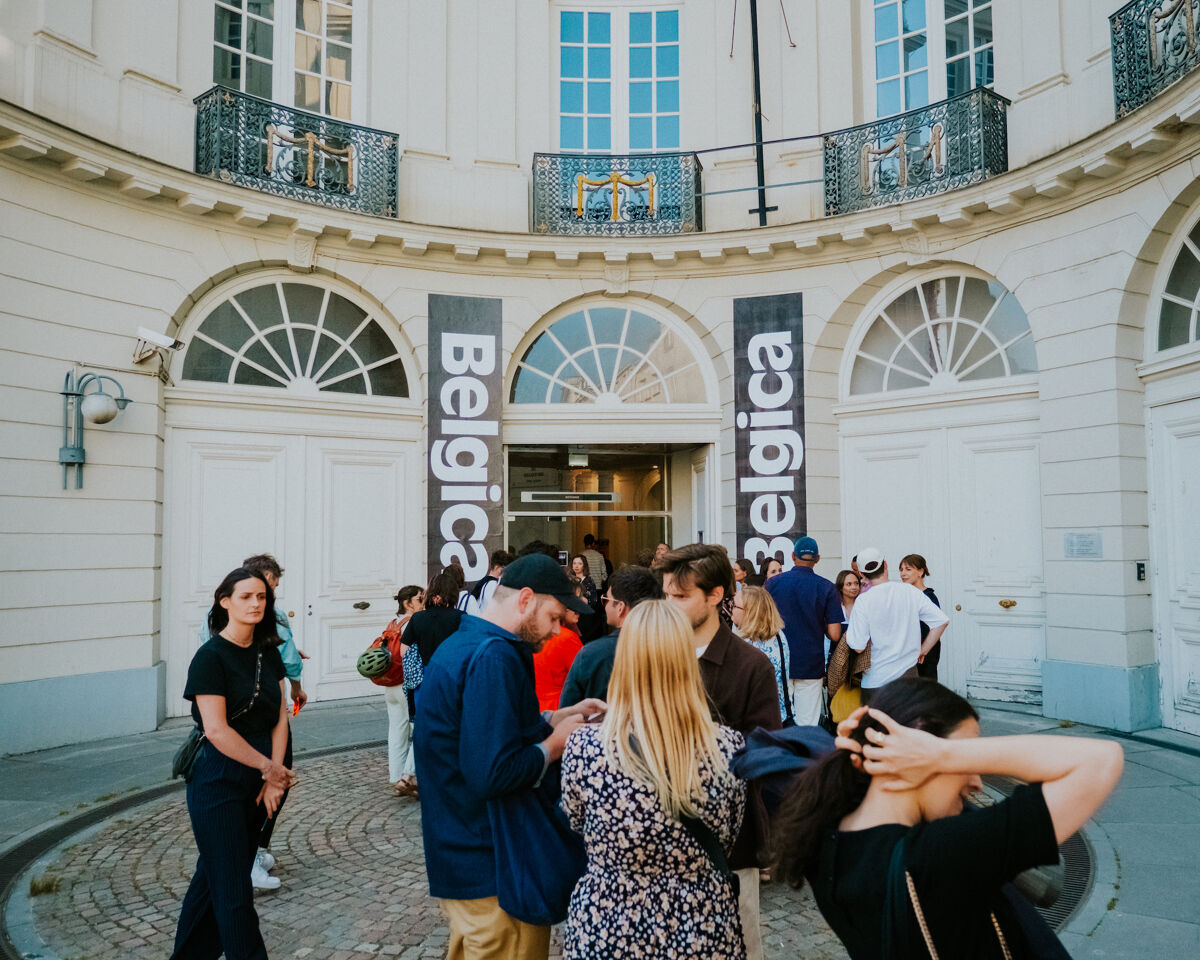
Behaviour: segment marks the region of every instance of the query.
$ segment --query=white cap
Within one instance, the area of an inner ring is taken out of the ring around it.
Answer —
[[[857,562],[862,573],[868,576],[873,576],[881,571],[885,562],[883,555],[877,548],[869,547],[857,553]]]

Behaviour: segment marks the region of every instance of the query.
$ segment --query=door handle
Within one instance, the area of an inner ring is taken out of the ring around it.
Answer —
[[[370,605],[369,601],[359,601],[352,604],[353,608],[360,610],[368,609]]]
[[[1017,601],[1010,599],[1005,599],[998,602],[1001,607],[1007,610],[1012,608],[1017,605]]]
[[[955,609],[955,610],[961,612],[962,608],[961,604],[956,604]]]
[[[292,611],[288,611],[288,617],[291,618],[295,617],[295,612],[294,610]]]

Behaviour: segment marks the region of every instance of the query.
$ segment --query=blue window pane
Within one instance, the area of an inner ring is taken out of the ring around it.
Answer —
[[[610,42],[609,14],[605,12],[589,12],[587,23],[589,44],[606,44]]]
[[[679,145],[679,116],[668,116],[657,118],[657,149],[677,149]]]
[[[661,113],[674,113],[679,111],[679,82],[675,80],[657,82],[657,89],[657,110]]]
[[[917,34],[905,38],[903,42],[904,52],[904,71],[908,72],[926,67],[928,59],[926,38],[924,34]]]
[[[560,41],[564,43],[583,43],[583,14],[579,12],[565,12],[560,13]]]
[[[994,68],[993,51],[991,47],[975,52],[975,86],[990,86],[994,81]]]
[[[668,42],[677,42],[679,38],[679,28],[678,11],[674,10],[660,11],[656,13],[657,42],[661,43]]]
[[[657,47],[657,77],[677,77],[679,73],[679,48],[677,44],[670,44]]]
[[[648,78],[653,75],[652,66],[652,47],[630,47],[630,76],[634,78]]]
[[[905,109],[910,110],[929,105],[928,82],[928,72],[924,70],[908,76],[905,80],[905,94],[906,100]]]
[[[583,119],[579,117],[564,117],[560,117],[560,148],[564,150],[583,150]]]
[[[876,46],[876,78],[882,78],[890,77],[899,74],[899,48],[896,42],[885,43]]]
[[[606,150],[611,148],[610,120],[606,117],[589,117],[587,121],[587,145],[589,150]]]
[[[595,79],[606,79],[610,77],[610,47],[588,47],[588,77]]]
[[[877,7],[875,11],[875,41],[880,42],[894,38],[898,33],[898,25],[897,8],[893,3],[885,6]]]
[[[947,63],[947,97],[953,97],[968,91],[971,87],[969,58],[964,57]]]
[[[652,84],[648,82],[630,83],[630,113],[635,114],[647,114],[653,112],[652,91]]]
[[[651,43],[653,39],[653,33],[652,14],[647,12],[635,12],[630,14],[630,43]]]
[[[949,19],[966,11],[969,5],[967,0],[945,0],[944,9],[946,19]]]
[[[583,84],[576,82],[561,82],[560,87],[560,113],[583,113]]]
[[[583,78],[583,48],[576,46],[562,46],[560,50],[560,76],[568,78]]]
[[[903,0],[903,23],[905,32],[911,32],[925,29],[926,24],[925,5],[927,0]]]
[[[610,97],[610,82],[588,82],[588,114],[611,114]]]
[[[877,116],[882,117],[893,115],[901,112],[900,91],[899,79],[876,84],[877,90]]]
[[[653,150],[652,133],[652,119],[648,117],[631,117],[629,123],[630,150]]]
[[[993,38],[992,23],[992,8],[986,8],[974,15],[974,42],[976,46],[982,46],[991,43]]]

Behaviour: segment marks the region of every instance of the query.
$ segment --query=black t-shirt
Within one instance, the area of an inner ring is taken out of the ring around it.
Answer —
[[[464,614],[458,609],[435,606],[418,612],[413,615],[405,631],[403,641],[407,646],[416,645],[423,664],[428,664],[434,653],[441,643],[457,630]]]
[[[924,663],[925,668],[936,667],[940,660],[941,646],[939,640],[926,656]],[[940,601],[932,587],[926,587],[923,592],[934,604],[940,608]],[[920,622],[921,639],[922,644],[928,635],[930,628],[924,622]]]
[[[192,716],[197,725],[204,726],[195,700],[196,695],[217,695],[225,697],[227,718],[231,718],[247,707],[254,692],[258,645],[244,648],[218,635],[214,636],[198,649],[191,662],[183,696],[192,702]],[[282,698],[280,682],[284,677],[284,669],[277,646],[262,646],[262,664],[258,695],[250,708],[230,722],[231,728],[242,735],[268,732],[273,729],[280,716]]]
[[[877,960],[884,955],[882,945],[889,864],[895,844],[908,835],[905,864],[912,878],[936,948],[941,957],[979,960],[1004,957],[989,915],[994,910],[1015,960],[1030,955],[1017,920],[999,890],[1002,885],[1035,865],[1058,863],[1058,850],[1051,818],[1044,801],[1040,783],[1018,787],[1009,799],[984,809],[909,827],[891,823],[863,830],[831,833],[823,842],[817,865],[807,876],[820,909],[854,960]],[[906,931],[910,957],[928,956],[911,907]]]

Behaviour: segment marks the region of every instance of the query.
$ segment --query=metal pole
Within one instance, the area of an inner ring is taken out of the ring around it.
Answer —
[[[760,226],[767,226],[767,212],[778,209],[766,205],[764,158],[761,101],[760,64],[757,7],[757,0],[749,0],[750,4],[753,80],[753,105],[755,136],[756,165],[758,196],[758,207],[747,211],[758,214]]]

